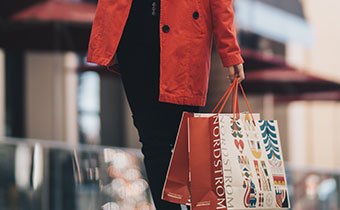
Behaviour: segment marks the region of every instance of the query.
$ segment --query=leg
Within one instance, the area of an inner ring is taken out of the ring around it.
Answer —
[[[148,178],[148,182],[150,187],[153,199],[155,205],[157,210],[180,210],[180,205],[161,200],[161,196],[164,182],[166,176],[167,170],[171,156],[171,147],[169,146],[160,147],[156,148],[147,146],[144,143],[143,146],[142,151],[144,155],[144,162]]]
[[[193,107],[162,103],[159,102],[157,106],[155,106],[153,110],[148,113],[136,113],[134,116],[134,122],[139,134],[143,146],[142,151],[144,155],[144,161],[153,198],[156,208],[160,210],[175,209],[180,210],[180,206],[176,204],[172,204],[168,202],[161,200],[161,195],[169,164],[172,153],[171,152],[176,138],[177,132],[183,111],[198,111],[197,107]]]
[[[195,111],[186,106],[181,106],[170,104],[160,104],[159,106],[161,111],[154,111],[154,114],[150,114],[148,117],[146,116],[142,119],[135,118],[135,123],[140,135],[140,140],[143,144],[142,151],[144,155],[144,161],[148,177],[150,187],[156,208],[160,210],[170,210],[181,209],[179,205],[170,203],[166,201],[161,200],[161,196],[166,175],[172,153],[171,151],[173,147],[181,117],[183,111]]]
[[[169,163],[171,156],[171,151],[174,144],[181,117],[183,111],[198,112],[198,107],[186,106],[158,102],[159,88],[159,58],[160,54],[159,37],[159,16],[153,17],[148,13],[144,15],[144,11],[150,11],[150,7],[143,8],[137,4],[140,1],[132,1],[134,2],[117,51],[118,60],[121,67],[121,74],[125,92],[133,115],[134,123],[138,131],[140,139],[142,143],[142,151],[144,155],[144,161],[147,173],[149,184],[154,202],[157,210],[181,210],[180,205],[171,203],[161,200],[161,194]],[[140,31],[143,31],[144,36],[140,36]],[[145,29],[139,31],[139,28]]]
[[[152,77],[147,77],[138,74],[127,75],[124,67],[122,65],[122,77],[125,90],[133,116],[133,120],[136,128],[137,128],[142,146],[142,151],[144,155],[144,161],[147,173],[149,185],[151,190],[154,202],[157,210],[181,210],[180,205],[174,204],[161,200],[161,195],[171,155],[171,151],[174,144],[183,111],[195,112],[199,111],[198,107],[184,106],[159,102],[158,101],[158,83],[154,84]],[[152,68],[142,68],[143,64],[149,67],[149,64],[140,61],[135,69],[141,72],[145,70],[152,71]]]

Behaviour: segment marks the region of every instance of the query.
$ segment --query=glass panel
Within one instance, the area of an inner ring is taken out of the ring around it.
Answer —
[[[125,209],[129,209],[152,210],[151,196],[145,176],[141,155],[137,150],[112,148],[96,146],[71,146],[61,142],[39,141],[22,141],[10,139],[6,139],[0,142],[0,210],[22,209],[47,210],[81,210],[108,209],[112,210]]]

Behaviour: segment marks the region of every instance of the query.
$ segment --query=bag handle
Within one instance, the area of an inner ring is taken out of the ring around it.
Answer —
[[[234,80],[231,84],[227,90],[221,98],[217,104],[214,108],[211,113],[215,113],[215,112],[222,102],[224,99],[224,101],[218,112],[218,113],[222,113],[221,112],[225,105],[227,100],[228,100],[229,96],[230,96],[231,92],[234,88],[236,80]]]
[[[232,100],[232,104],[233,120],[233,124],[235,120],[235,119],[239,119],[239,113],[238,92],[238,86],[240,87],[243,97],[244,98],[249,112],[252,118],[253,124],[256,125],[250,106],[248,101],[241,83],[239,82],[238,78],[235,78],[232,83],[229,87],[225,93],[221,98],[211,113],[215,113],[215,112],[222,102],[223,100],[223,103],[217,113],[220,114],[231,94],[232,93],[233,93]]]
[[[240,118],[239,103],[238,98],[239,97],[235,98],[237,90],[236,92],[236,88],[234,88],[232,94],[232,100],[231,113],[234,113],[234,108],[233,110],[235,101],[236,103],[236,118],[238,119]]]
[[[248,101],[246,95],[242,86],[240,82],[240,88],[246,103],[248,109],[250,114],[251,114],[252,120],[255,127],[256,125],[252,112]]]

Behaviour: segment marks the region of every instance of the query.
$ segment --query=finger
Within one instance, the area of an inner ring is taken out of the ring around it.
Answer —
[[[233,80],[235,76],[235,71],[234,66],[229,66],[228,68],[227,66],[228,72],[228,73],[230,81],[234,81]]]
[[[243,65],[244,64],[238,64],[240,65],[236,65],[235,68],[237,73],[237,77],[238,77],[240,82],[244,80],[245,78],[244,70]]]

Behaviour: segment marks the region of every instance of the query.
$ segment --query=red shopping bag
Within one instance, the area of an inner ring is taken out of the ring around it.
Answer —
[[[189,172],[189,167],[188,144],[188,126],[187,121],[189,117],[193,117],[193,114],[184,112],[182,117],[173,153],[167,175],[165,184],[163,190],[162,199],[175,203],[186,205],[190,205]]]
[[[189,133],[188,137],[189,147],[189,165],[191,201],[191,206],[193,210],[227,209],[222,166],[221,147],[220,143],[218,118],[216,115],[208,118],[197,118],[191,117],[188,119]]]
[[[222,167],[219,138],[218,133],[214,128],[219,128],[218,123],[214,117],[209,117],[195,118],[191,113],[184,113],[182,119],[175,147],[171,161],[163,191],[162,199],[172,202],[185,205],[191,205],[193,210],[206,209],[226,209],[225,196],[223,186]],[[214,164],[210,165],[212,161]]]

